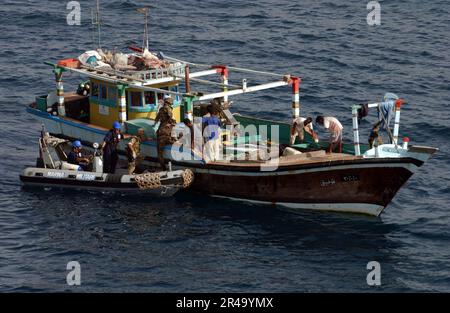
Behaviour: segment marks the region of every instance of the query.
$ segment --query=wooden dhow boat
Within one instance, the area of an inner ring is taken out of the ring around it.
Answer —
[[[126,139],[121,142],[119,149],[124,156],[128,136],[136,134],[139,128],[144,128],[147,137],[155,139],[143,143],[142,152],[145,157],[142,165],[147,168],[157,168],[156,131],[159,125],[154,121],[162,99],[169,94],[173,98],[173,118],[180,124],[186,117],[195,123],[200,123],[206,107],[212,99],[220,104],[220,114],[224,127],[221,145],[224,157],[214,162],[205,162],[201,155],[201,146],[196,152],[176,144],[165,147],[164,156],[176,168],[193,170],[195,178],[189,190],[213,196],[265,204],[279,205],[294,209],[305,209],[361,213],[379,216],[398,191],[408,180],[438,149],[434,148],[408,144],[409,140],[399,141],[401,99],[396,100],[394,105],[395,123],[391,144],[383,144],[372,148],[359,142],[359,131],[357,113],[358,105],[352,108],[354,141],[344,144],[342,153],[325,153],[326,143],[316,143],[307,133],[304,142],[290,145],[291,123],[263,119],[253,116],[244,116],[231,112],[231,97],[276,88],[287,88],[292,96],[292,118],[300,117],[300,77],[226,66],[198,64],[150,52],[147,46],[142,48],[130,47],[130,53],[123,54],[94,50],[77,58],[61,60],[55,63],[46,63],[52,66],[56,82],[56,92],[38,97],[26,110],[43,123],[52,136],[67,139],[79,139],[88,144],[102,141],[112,122],[117,120],[122,124]],[[77,74],[85,79],[89,90],[65,93],[62,79],[65,72]],[[251,86],[246,78],[232,84],[229,78],[230,72],[272,78],[267,82]],[[279,153],[279,147],[285,145],[302,153],[289,155]],[[210,93],[193,88],[193,84],[220,88]],[[202,142],[201,125],[194,137]],[[372,103],[366,107],[379,108],[383,103]],[[216,76],[207,81],[206,76]]]

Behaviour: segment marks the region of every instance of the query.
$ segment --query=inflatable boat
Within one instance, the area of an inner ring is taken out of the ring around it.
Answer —
[[[194,174],[191,170],[187,169],[176,170],[172,171],[169,165],[169,171],[150,172],[146,172],[130,175],[123,169],[118,169],[117,174],[111,174],[103,173],[103,167],[102,156],[98,149],[98,144],[93,145],[92,163],[87,167],[91,170],[85,169],[78,165],[71,164],[67,162],[67,156],[71,146],[69,141],[51,136],[43,131],[39,140],[39,156],[37,159],[35,167],[29,167],[25,168],[20,176],[22,183],[26,186],[32,186],[66,188],[109,191],[128,192],[143,192],[166,197],[171,196],[181,189],[189,187],[192,183],[194,178]]]

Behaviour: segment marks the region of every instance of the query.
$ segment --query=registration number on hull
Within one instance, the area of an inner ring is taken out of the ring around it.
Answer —
[[[77,180],[88,181],[92,181],[96,179],[96,175],[92,174],[81,174],[77,175]]]

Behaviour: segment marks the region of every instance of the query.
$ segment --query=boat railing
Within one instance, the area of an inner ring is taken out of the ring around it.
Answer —
[[[388,124],[387,130],[386,129],[397,151],[398,151],[398,142],[400,123],[400,118],[401,106],[405,103],[404,99],[396,99],[394,109],[395,116],[394,125],[394,130],[392,134]],[[359,128],[358,115],[358,110],[363,106],[360,104],[358,105],[352,105],[352,122],[353,126],[354,148],[354,153],[357,157],[361,155],[360,142]],[[378,108],[379,109],[382,103],[368,103],[367,106],[369,108]],[[387,125],[387,122],[383,114],[380,114],[382,119]],[[409,139],[405,137],[404,142],[406,141],[406,145],[403,147],[407,147]]]
[[[148,81],[170,77],[183,77],[185,74],[185,65],[180,63],[174,63],[176,64],[171,64],[168,68],[164,68],[154,69],[143,71],[130,71],[124,72],[128,75],[138,80]]]

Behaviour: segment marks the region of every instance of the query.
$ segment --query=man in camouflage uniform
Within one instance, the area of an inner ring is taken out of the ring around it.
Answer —
[[[163,170],[167,170],[164,160],[164,147],[167,145],[171,145],[176,142],[176,138],[172,137],[172,130],[176,122],[173,118],[172,108],[173,100],[171,97],[167,97],[164,101],[163,107],[159,111],[156,117],[155,122],[161,122],[157,132],[157,143],[158,159],[161,166]]]
[[[128,173],[129,175],[133,175],[136,168],[139,165],[143,158],[141,154],[140,147],[142,142],[147,141],[152,139],[145,136],[145,132],[144,129],[140,128],[141,129],[138,129],[137,135],[132,137],[126,148],[127,155],[128,159]]]

